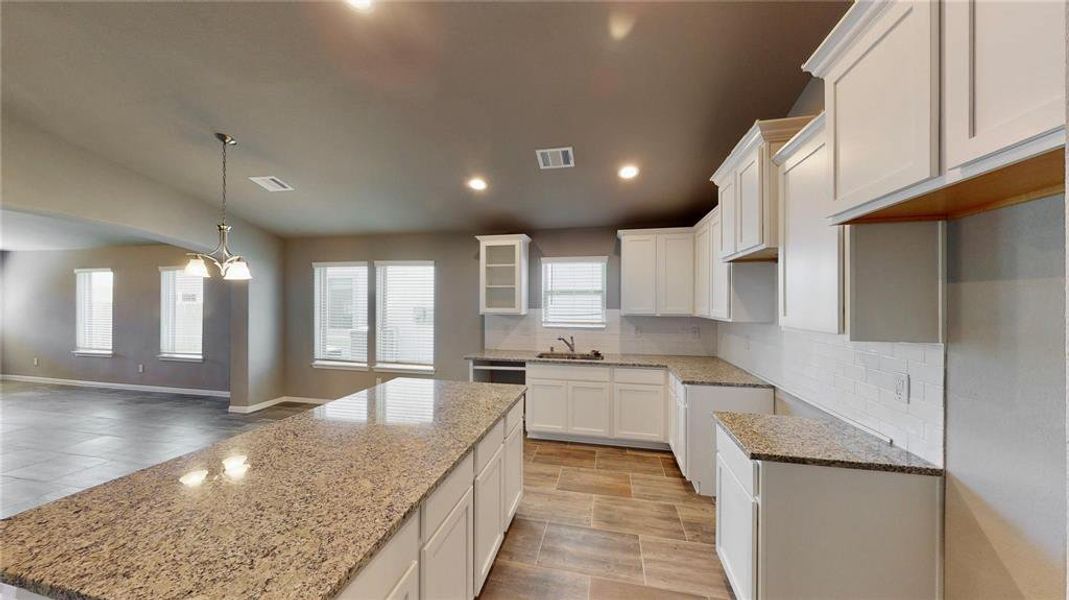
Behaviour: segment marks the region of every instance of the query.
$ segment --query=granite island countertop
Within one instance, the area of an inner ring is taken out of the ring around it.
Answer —
[[[0,581],[57,599],[267,598],[304,600],[333,597],[360,570],[449,472],[524,394],[525,386],[399,378],[205,448],[0,521]],[[246,456],[247,470],[224,474],[223,459]],[[203,481],[182,483],[180,477],[205,470]]]
[[[636,367],[665,368],[674,374],[686,385],[710,385],[730,387],[743,387],[772,388],[772,385],[719,358],[707,356],[633,354],[604,354],[604,360],[581,360],[537,357],[538,351],[512,350],[486,350],[482,352],[466,355],[465,359],[472,361],[477,360],[522,363],[532,362],[556,364],[570,364]]]
[[[752,460],[790,463],[941,476],[943,469],[881,439],[846,423],[832,418],[826,420],[803,417],[726,412],[715,412],[714,418]]]

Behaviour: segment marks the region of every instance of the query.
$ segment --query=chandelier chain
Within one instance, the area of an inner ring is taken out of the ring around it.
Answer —
[[[227,157],[227,142],[224,141],[222,145],[222,199],[221,222],[224,226],[226,224],[227,208]]]

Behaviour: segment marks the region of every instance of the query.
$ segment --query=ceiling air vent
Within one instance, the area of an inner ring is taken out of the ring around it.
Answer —
[[[294,191],[294,188],[280,179],[274,176],[260,176],[258,177],[249,177],[249,179],[269,192],[275,192]]]
[[[559,147],[561,148],[542,149],[536,150],[536,155],[538,159],[540,169],[550,169],[569,168],[574,167],[574,152],[572,147]]]

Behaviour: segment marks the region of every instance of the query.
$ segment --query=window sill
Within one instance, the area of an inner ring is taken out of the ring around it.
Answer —
[[[203,363],[203,355],[179,354],[158,354],[157,359],[163,361],[183,362],[194,363]]]
[[[542,328],[553,329],[607,329],[607,323],[593,324],[578,324],[556,323],[542,323]]]
[[[113,356],[113,352],[108,350],[94,350],[83,349],[79,350],[73,350],[72,353],[76,356],[89,357],[110,358]]]
[[[378,372],[410,373],[417,374],[428,374],[433,375],[435,371],[435,367],[428,365],[417,365],[395,364],[386,363],[384,364],[378,364],[374,365],[373,369]]]
[[[323,369],[359,371],[368,371],[368,365],[364,363],[347,362],[341,361],[317,360],[310,365],[314,368]]]

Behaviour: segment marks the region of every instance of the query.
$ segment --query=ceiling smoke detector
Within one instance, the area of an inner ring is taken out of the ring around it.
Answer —
[[[294,191],[295,188],[278,178],[274,176],[260,176],[256,177],[249,177],[249,179],[264,189],[270,192],[277,192]]]
[[[538,160],[540,169],[551,169],[570,168],[575,166],[573,147],[559,147],[561,148],[540,149],[536,150],[536,156]]]

